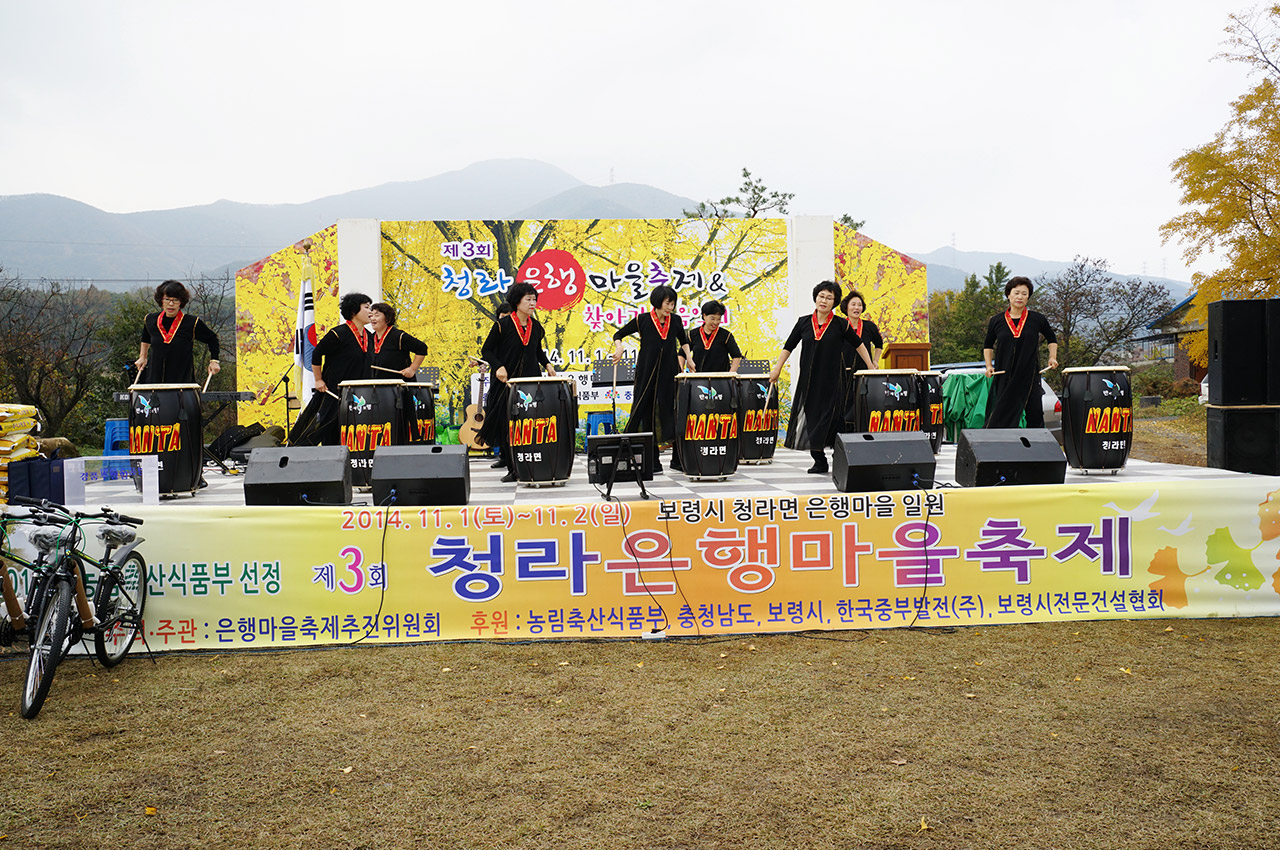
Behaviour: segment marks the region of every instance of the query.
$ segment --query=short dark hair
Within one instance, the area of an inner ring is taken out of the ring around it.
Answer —
[[[185,285],[178,281],[170,279],[163,282],[156,288],[154,295],[154,300],[157,306],[162,306],[163,298],[170,297],[179,299],[181,307],[185,307],[188,303],[190,298],[190,294]]]
[[[371,309],[380,313],[385,317],[388,326],[394,326],[396,321],[397,312],[393,306],[383,302],[380,302],[371,304]]]
[[[713,315],[724,316],[727,311],[725,306],[717,300],[711,300],[703,304],[701,308],[701,316]]]
[[[1022,276],[1016,276],[1008,280],[1004,288],[1004,293],[1007,298],[1013,289],[1019,285],[1028,287],[1028,297],[1035,291],[1032,282],[1028,277]]]
[[[495,311],[495,319],[512,312],[512,306],[504,300],[497,307]]]
[[[812,297],[815,302],[820,292],[827,291],[833,294],[835,303],[839,304],[842,301],[843,291],[840,285],[830,280],[825,280],[816,285],[813,289],[812,293]]]
[[[669,300],[679,303],[678,292],[673,288],[666,285],[658,285],[652,291],[649,299],[652,306],[656,309]]]
[[[352,292],[342,296],[339,303],[340,314],[343,320],[350,320],[356,315],[365,304],[372,304],[371,298],[361,293],[356,293]]]
[[[865,312],[867,305],[865,297],[858,291],[855,288],[846,295],[841,303],[841,310],[845,316],[849,316],[849,302],[856,297],[862,302],[863,311]]]
[[[527,282],[517,282],[509,288],[506,299],[513,312],[525,297],[531,294],[537,297],[539,293],[537,289],[534,285]]]

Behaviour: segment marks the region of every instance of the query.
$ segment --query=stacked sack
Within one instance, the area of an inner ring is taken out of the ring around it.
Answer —
[[[0,503],[7,502],[8,490],[8,465],[12,462],[33,458],[38,455],[38,443],[32,432],[38,429],[36,408],[30,405],[0,404]]]

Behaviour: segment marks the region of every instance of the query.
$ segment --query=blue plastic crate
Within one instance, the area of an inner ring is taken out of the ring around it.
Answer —
[[[615,427],[614,418],[612,412],[591,412],[587,414],[587,435],[607,434],[614,433]]]
[[[103,456],[129,456],[129,428],[127,419],[109,419],[105,421],[103,452]],[[112,472],[118,474],[129,472],[130,465],[127,461],[121,462],[103,461],[103,472]]]

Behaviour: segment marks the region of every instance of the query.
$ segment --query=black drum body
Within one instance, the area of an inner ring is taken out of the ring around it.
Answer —
[[[368,381],[344,381],[340,386],[342,391],[339,415],[340,441],[348,450],[352,474],[351,486],[368,487],[371,483],[374,450],[378,447],[405,444],[407,436],[404,411],[403,380],[372,380]]]
[[[917,395],[920,403],[921,429],[928,434],[932,450],[935,455],[939,453],[944,440],[943,401],[942,387],[943,383],[943,375],[938,372],[927,371],[917,373]]]
[[[857,373],[854,406],[854,420],[855,430],[861,432],[908,432],[921,430],[921,408],[915,370],[865,370]]]
[[[570,478],[576,445],[577,401],[574,378],[566,377],[514,378],[508,381],[508,448],[511,468],[520,484],[564,484]]]
[[[1133,434],[1132,397],[1127,367],[1088,367],[1063,370],[1062,414],[1063,418],[1063,447],[1069,464],[1073,469],[1117,471],[1124,467],[1131,449]]]
[[[199,384],[151,384],[131,386],[131,400],[129,420],[129,454],[155,454],[158,458],[158,489],[161,494],[191,493],[199,488],[203,463],[202,413]]]
[[[738,376],[736,380],[738,395],[739,463],[763,464],[772,462],[777,444],[779,425],[779,402],[777,388],[771,386],[765,376]]]
[[[739,457],[740,435],[738,414],[739,402],[738,376],[734,373],[684,373],[676,376],[676,432],[675,451],[679,452],[682,471],[691,478],[724,478],[736,473]]]
[[[435,394],[437,386],[429,383],[405,383],[403,388],[406,417],[408,442],[412,444],[432,444],[436,443]]]

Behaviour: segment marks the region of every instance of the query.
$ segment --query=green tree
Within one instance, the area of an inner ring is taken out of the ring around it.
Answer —
[[[1187,320],[1207,324],[1207,304],[1225,298],[1259,298],[1280,295],[1280,4],[1272,4],[1264,10],[1229,17],[1227,50],[1218,57],[1247,65],[1262,80],[1232,103],[1232,116],[1212,140],[1182,155],[1171,164],[1175,181],[1181,186],[1184,211],[1162,226],[1164,240],[1175,239],[1184,246],[1183,255],[1190,264],[1208,253],[1220,259],[1223,265],[1213,272],[1193,274],[1196,295]],[[1207,363],[1207,337],[1203,332],[1187,336],[1183,343],[1194,362]]]
[[[725,197],[717,201],[702,202],[693,210],[683,210],[685,218],[758,218],[774,210],[780,215],[787,215],[790,202],[794,199],[794,193],[786,193],[768,189],[761,179],[752,177],[751,173],[745,166],[742,170],[743,185],[739,188],[739,194]]]
[[[838,219],[839,223],[855,231],[861,231],[866,224],[866,220],[855,220],[850,214],[844,214]]]

